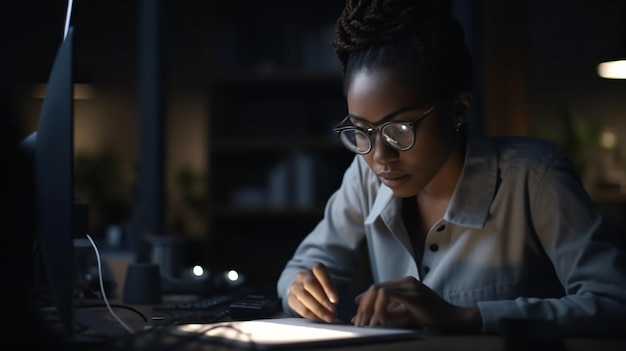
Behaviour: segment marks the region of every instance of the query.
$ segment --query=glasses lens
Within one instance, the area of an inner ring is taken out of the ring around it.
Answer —
[[[340,136],[342,141],[347,148],[356,153],[362,154],[366,153],[370,150],[371,146],[370,140],[367,134],[359,130],[355,129],[348,129],[341,132]]]
[[[413,146],[414,140],[414,132],[412,127],[410,124],[402,123],[391,123],[386,125],[381,129],[381,133],[386,143],[390,146],[400,151],[407,150]]]

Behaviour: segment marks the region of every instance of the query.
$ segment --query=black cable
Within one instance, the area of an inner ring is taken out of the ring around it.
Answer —
[[[173,350],[179,349],[183,346],[195,346],[201,349],[205,348],[207,344],[222,345],[230,345],[229,342],[215,338],[207,337],[205,334],[213,329],[224,328],[234,329],[242,333],[244,332],[229,324],[219,324],[209,323],[195,331],[191,332],[176,332],[172,326],[145,330],[129,337],[118,346],[125,350],[148,350],[152,351]],[[254,341],[249,341],[254,347]]]
[[[148,322],[148,318],[140,311],[132,307],[127,305],[115,304],[111,304],[110,307],[121,308],[126,309],[134,312],[140,316],[146,322]],[[88,304],[76,306],[76,308],[94,308],[107,307],[106,304],[102,303],[97,303],[99,304]]]

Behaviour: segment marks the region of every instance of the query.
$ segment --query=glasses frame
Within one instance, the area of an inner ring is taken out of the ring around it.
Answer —
[[[381,139],[386,145],[395,150],[400,151],[406,151],[410,149],[414,146],[416,138],[415,130],[420,123],[438,106],[435,104],[428,109],[419,117],[413,120],[394,120],[386,121],[376,128],[365,128],[359,127],[349,122],[351,115],[346,116],[333,130],[340,138],[342,142],[349,150],[361,155],[368,154],[373,149],[375,142],[375,136],[381,133],[382,129],[389,125],[398,124],[407,126],[412,132],[412,140],[409,147],[399,148],[393,144],[389,143],[383,136]],[[370,142],[369,148],[366,151],[360,152],[348,145],[343,136],[344,132],[350,130],[357,131],[366,135]],[[412,110],[423,108],[423,105],[414,105],[402,108],[387,115],[382,119],[389,119],[401,113]]]

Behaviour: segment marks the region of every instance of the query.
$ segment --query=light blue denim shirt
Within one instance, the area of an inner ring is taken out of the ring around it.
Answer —
[[[287,305],[286,294],[297,273],[303,269],[310,269],[315,262],[324,262],[338,286],[350,283],[357,272],[359,243],[366,238],[373,281],[380,282],[411,276],[418,279],[452,304],[463,306],[477,306],[481,311],[484,333],[498,332],[500,318],[533,318],[555,320],[563,334],[579,336],[621,336],[626,330],[626,256],[615,237],[603,230],[603,217],[590,199],[571,164],[559,149],[545,141],[524,137],[475,137],[469,142],[463,171],[444,216],[430,229],[425,242],[422,264],[418,264],[402,218],[402,199],[395,196],[389,188],[383,185],[360,156],[356,157],[345,173],[341,186],[328,200],[323,218],[301,243],[285,267],[277,283],[277,291],[282,298],[285,311],[293,313]]]

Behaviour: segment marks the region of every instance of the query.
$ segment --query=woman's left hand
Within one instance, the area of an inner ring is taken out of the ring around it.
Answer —
[[[367,291],[357,296],[355,300],[358,305],[357,313],[350,321],[357,326],[381,326],[414,327],[427,326],[445,331],[480,332],[482,325],[482,319],[477,307],[461,307],[450,304],[421,282],[412,277],[406,277],[398,280],[385,282],[372,285]]]

